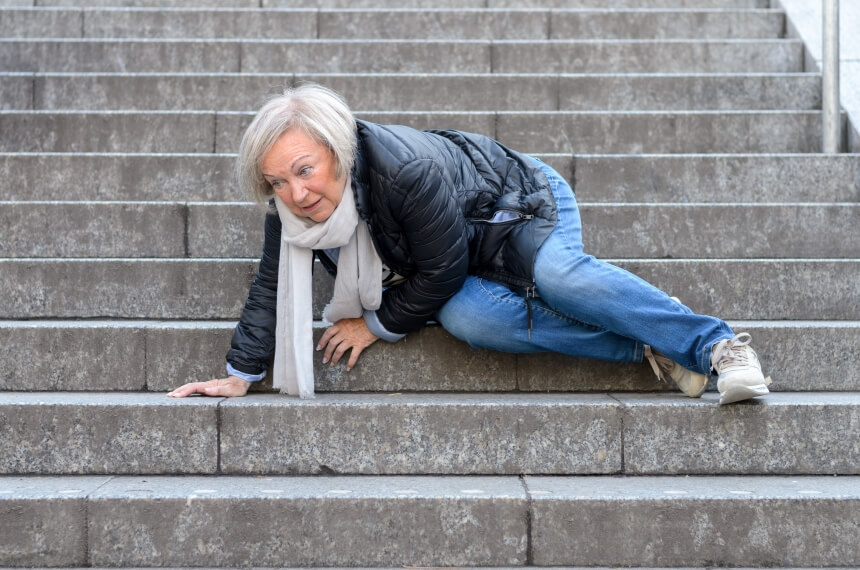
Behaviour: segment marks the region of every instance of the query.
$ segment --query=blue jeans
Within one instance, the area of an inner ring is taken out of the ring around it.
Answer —
[[[580,216],[573,192],[561,176],[547,165],[538,162],[548,179],[558,208],[558,224],[538,250],[535,265],[535,280],[539,298],[531,299],[532,329],[528,331],[528,310],[525,298],[500,284],[470,275],[461,290],[437,312],[437,319],[447,331],[474,347],[514,353],[557,352],[575,356],[622,362],[643,360],[643,345],[648,345],[684,367],[703,374],[709,374],[711,348],[715,343],[735,336],[729,326],[717,318],[697,314],[634,274],[583,253]]]

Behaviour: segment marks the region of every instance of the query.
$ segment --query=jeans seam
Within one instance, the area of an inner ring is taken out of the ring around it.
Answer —
[[[539,305],[533,305],[532,310],[540,311],[553,316],[568,323],[588,327],[596,331],[606,331],[606,328],[579,320],[554,310],[550,307]],[[484,293],[495,301],[517,306],[525,309],[526,305],[525,301],[519,302],[501,298],[493,293],[483,285],[484,279],[479,277],[478,285]]]

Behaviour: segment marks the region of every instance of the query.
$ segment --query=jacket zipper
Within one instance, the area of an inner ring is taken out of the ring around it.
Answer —
[[[525,214],[513,210],[501,209],[494,212],[509,212],[515,215],[516,217],[494,222],[492,219],[486,219],[470,218],[469,222],[478,224],[497,225],[501,225],[520,222],[533,219],[535,215],[529,214]]]

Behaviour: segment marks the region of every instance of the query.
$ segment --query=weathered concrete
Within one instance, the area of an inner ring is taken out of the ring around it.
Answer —
[[[5,566],[81,566],[86,566],[88,561],[86,499],[88,495],[109,481],[109,477],[82,477],[68,478],[46,477],[0,477],[0,520],[4,521],[0,535],[0,562]]]
[[[613,8],[676,9],[680,8],[689,9],[760,9],[769,7],[769,0],[616,0],[613,4]],[[605,0],[487,0],[489,8],[517,7],[522,8],[604,8],[606,4]]]
[[[296,40],[279,42],[247,41],[241,43],[241,72],[281,72],[288,70],[297,73],[352,73],[361,72],[414,73],[491,73],[490,43],[486,41],[384,40],[377,41],[359,40]]]
[[[700,399],[647,395],[615,396],[624,406],[624,471],[629,474],[854,474],[860,474],[860,396],[857,392],[843,393],[804,392],[773,394],[734,406],[717,406],[718,394],[707,394]]]
[[[208,112],[92,112],[0,112],[0,152],[174,152],[211,153],[214,149],[215,114]]]
[[[317,10],[261,10],[254,4],[250,9],[230,9],[208,10],[195,6],[191,9],[158,10],[127,8],[108,8],[83,11],[83,38],[164,38],[199,39],[283,38],[288,39],[317,37]],[[213,4],[207,0],[206,5]]]
[[[34,83],[33,74],[27,73],[1,73],[0,78],[0,110],[26,110],[33,109],[34,91]]]
[[[609,154],[672,153],[800,153],[817,152],[820,148],[820,113],[808,111],[783,112],[777,111],[742,112],[738,111],[678,112],[502,112],[498,113],[496,137],[509,146],[528,152],[571,152],[575,154],[605,153]]]
[[[0,259],[1,284],[7,296],[0,318],[45,318],[86,317],[198,319],[237,318],[247,296],[248,287],[255,274],[255,261],[247,259],[116,259],[8,259]],[[860,319],[860,307],[846,305],[844,300],[853,296],[860,278],[860,264],[854,259],[798,260],[623,260],[607,259],[673,295],[682,295],[685,303],[694,311],[736,320],[783,319],[797,320]],[[330,298],[333,281],[324,271],[315,271],[313,310],[317,316]]]
[[[752,202],[860,202],[860,155],[722,155],[632,156],[620,155],[574,156],[573,161],[574,176],[569,176],[579,201],[598,202],[709,202],[713,203]]]
[[[0,393],[0,472],[7,474],[99,474],[216,473],[218,460],[218,431],[216,415],[219,399],[205,398],[171,399],[162,394],[78,393],[53,392],[49,393]]]
[[[81,36],[83,16],[83,11],[79,9],[48,9],[32,10],[33,0],[30,0],[30,8],[4,8],[10,5],[6,2],[0,2],[0,21],[0,38],[26,38],[31,37],[54,38],[77,38]]]
[[[187,209],[184,204],[159,202],[151,203],[79,202],[0,202],[0,257],[183,257],[187,254],[185,244]],[[50,231],[46,231],[46,220],[50,220]]]
[[[209,565],[290,567],[307,566],[392,566],[407,565],[436,566],[521,565],[526,562],[528,506],[520,480],[513,478],[454,477],[448,478],[397,477],[229,478],[149,478],[118,478],[103,486],[89,501],[89,547],[91,564],[110,566],[182,566]]]
[[[140,390],[146,388],[146,329],[140,325],[111,322],[61,321],[0,321],[0,359],[4,364],[0,377],[0,390]]]
[[[530,495],[533,563],[539,565],[591,564],[597,566],[711,566],[715,565],[748,566],[819,566],[860,564],[860,480],[855,477],[749,477],[617,477],[528,477],[524,480]]]
[[[586,250],[600,258],[738,258],[860,258],[860,228],[856,222],[860,209],[857,204],[735,204],[731,205],[622,203],[590,204],[579,198]],[[193,203],[188,205],[188,250],[191,257],[251,257],[259,255],[263,237],[263,213],[251,204],[219,204]]]
[[[250,199],[235,187],[231,178],[235,155],[191,154],[110,154],[0,153],[0,174],[4,199],[28,201],[54,198],[57,194],[50,189],[62,188],[63,200],[174,201],[233,201]]]
[[[449,110],[630,110],[796,109],[801,110],[821,109],[820,76],[813,74],[720,74],[683,76],[646,74],[575,75],[473,74],[309,74],[256,74],[37,74],[35,81],[35,98],[19,99],[38,109],[145,110],[212,109],[248,111],[259,108],[269,94],[279,93],[287,86],[305,81],[321,83],[347,95],[352,109]],[[473,94],[480,91],[486,94],[477,99]]]
[[[398,394],[383,395],[318,395],[313,401],[272,395],[261,395],[224,402],[221,407],[221,469],[226,474],[322,474],[409,474],[613,473],[621,470],[621,409],[613,399],[600,395],[430,395]]]
[[[620,3],[613,2],[610,10],[596,10],[588,11],[560,10],[552,12],[551,39],[667,39],[779,38],[783,33],[785,16],[781,12],[769,10],[755,11],[712,11],[713,3],[698,12],[691,11],[689,7],[676,11],[665,9],[658,11],[651,10],[655,3],[650,1],[647,9],[618,10]],[[673,4],[678,8],[682,3],[676,0]]]
[[[623,73],[627,72],[640,73],[652,72],[663,73],[721,73],[743,69],[748,72],[770,73],[775,72],[803,72],[802,42],[794,40],[709,40],[599,41],[552,40],[544,42],[514,41],[497,41],[492,44],[493,72],[523,72],[534,68],[535,62],[539,62],[543,73]]]
[[[155,72],[179,71],[240,72],[240,44],[236,42],[212,40],[102,40],[80,39],[41,39],[0,39],[0,68],[11,71],[96,72]]]

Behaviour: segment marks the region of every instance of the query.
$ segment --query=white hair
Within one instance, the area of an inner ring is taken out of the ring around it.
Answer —
[[[239,147],[235,172],[239,187],[252,196],[260,204],[266,205],[274,195],[272,188],[262,175],[262,160],[281,135],[292,129],[297,129],[331,151],[335,162],[335,176],[339,179],[349,173],[353,167],[357,141],[355,118],[343,98],[330,89],[310,82],[294,88],[288,88],[283,94],[270,98],[258,112],[244,134]]]

